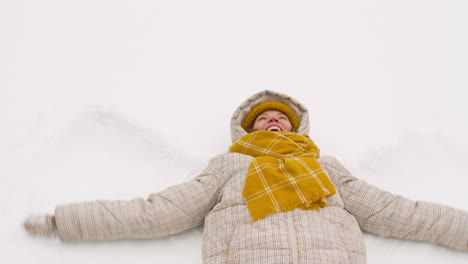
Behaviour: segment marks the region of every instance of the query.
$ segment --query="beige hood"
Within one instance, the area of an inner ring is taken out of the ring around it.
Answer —
[[[278,101],[282,103],[286,104],[292,108],[296,114],[300,122],[300,124],[297,132],[301,134],[309,134],[309,123],[308,110],[300,103],[296,100],[286,95],[272,91],[266,90],[255,94],[246,99],[235,111],[232,116],[231,121],[231,138],[233,143],[240,139],[240,138],[248,133],[243,129],[241,125],[244,118],[249,113],[251,109],[260,103],[268,101]]]

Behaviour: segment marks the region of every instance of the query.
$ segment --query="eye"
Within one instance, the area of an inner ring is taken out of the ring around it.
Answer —
[[[257,121],[266,120],[266,117],[259,117],[257,120]]]

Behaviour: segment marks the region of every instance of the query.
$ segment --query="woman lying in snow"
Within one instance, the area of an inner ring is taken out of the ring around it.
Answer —
[[[26,219],[24,223],[26,230],[33,234],[53,237],[57,236],[64,241],[85,241],[131,239],[150,239],[164,237],[204,224],[203,247],[203,263],[366,263],[365,247],[361,230],[382,236],[423,241],[445,246],[459,250],[468,251],[468,213],[460,210],[437,204],[410,200],[382,190],[354,177],[334,157],[319,157],[319,150],[308,136],[309,121],[307,109],[295,100],[285,95],[269,91],[263,91],[248,98],[234,113],[231,122],[232,145],[228,152],[214,157],[207,168],[194,180],[171,187],[161,192],[152,194],[146,200],[141,198],[128,201],[98,201],[73,204],[56,207],[54,216],[33,216]]]

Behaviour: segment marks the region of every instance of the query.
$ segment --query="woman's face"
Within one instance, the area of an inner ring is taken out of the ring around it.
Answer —
[[[287,116],[280,111],[272,110],[267,110],[259,115],[254,121],[253,130],[264,130],[280,132],[292,132],[292,126]]]

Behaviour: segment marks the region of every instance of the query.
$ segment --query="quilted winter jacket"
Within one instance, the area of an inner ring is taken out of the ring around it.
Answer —
[[[334,157],[321,157],[319,161],[339,191],[328,199],[328,206],[318,211],[296,209],[292,211],[278,213],[253,223],[241,194],[249,165],[253,158],[239,153],[224,153],[213,158],[206,169],[192,181],[173,186],[161,192],[152,194],[146,199],[140,198],[128,201],[98,201],[64,205],[56,208],[56,220],[60,238],[65,241],[87,241],[129,239],[150,239],[164,237],[204,224],[203,245],[203,261],[208,264],[223,263],[342,263],[366,263],[366,252],[361,230],[383,236],[424,241],[450,247],[455,249],[468,251],[468,212],[432,203],[409,200],[382,190],[354,177]],[[276,100],[287,104],[293,108],[301,121],[298,133],[308,133],[308,111],[299,102],[285,95],[269,91],[263,91],[247,99],[234,113],[231,121],[232,141],[234,142],[247,133],[240,126],[242,119],[251,108],[261,102]]]

